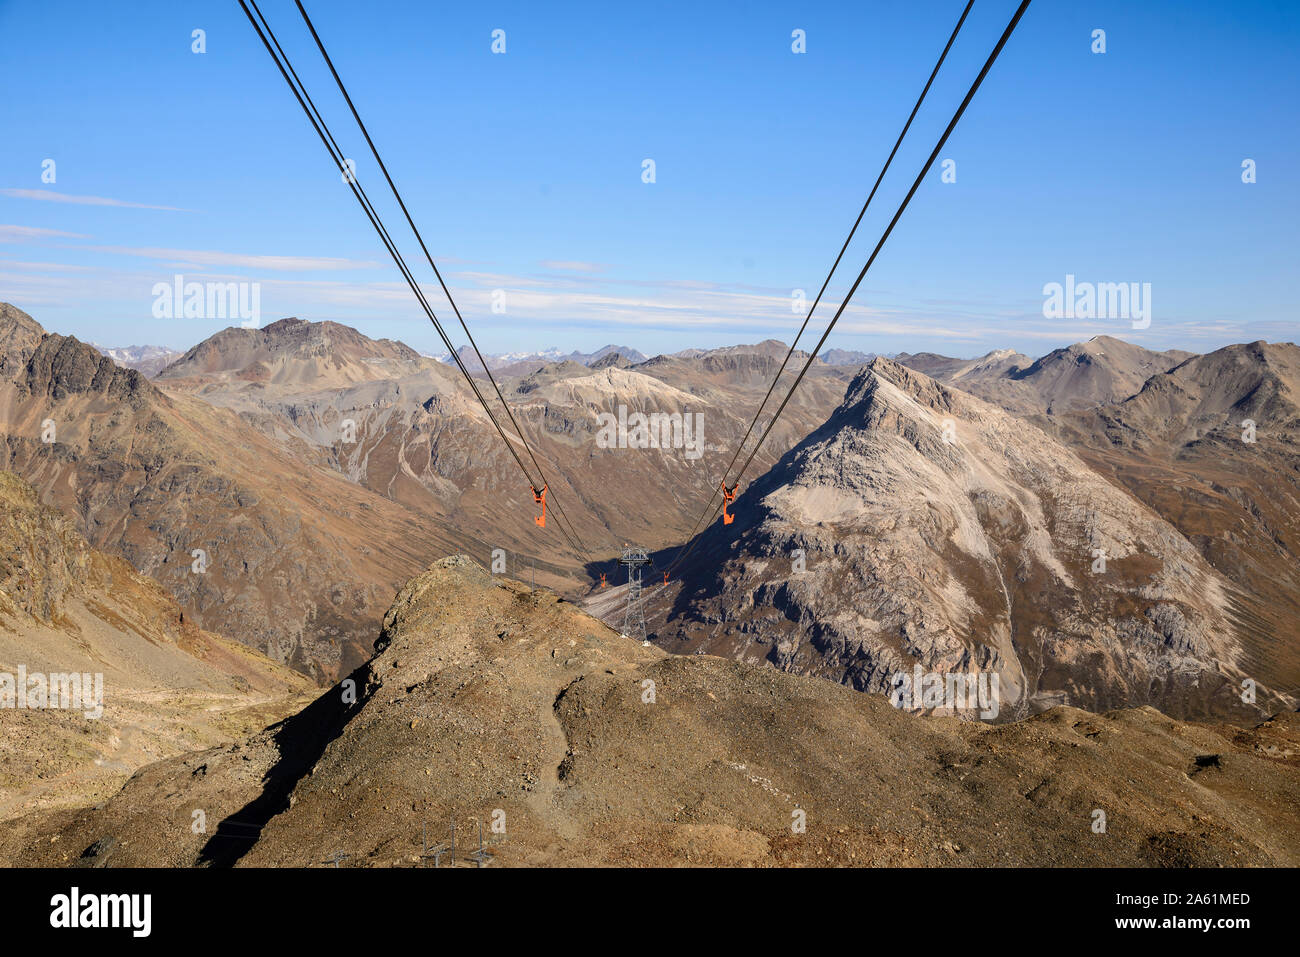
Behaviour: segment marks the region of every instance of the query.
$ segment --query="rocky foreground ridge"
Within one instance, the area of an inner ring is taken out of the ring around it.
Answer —
[[[482,821],[488,851],[499,865],[1231,865],[1300,863],[1300,720],[1289,712],[1246,728],[1179,723],[1148,707],[1097,715],[1063,706],[1007,726],[912,715],[840,684],[706,655],[675,656],[626,638],[549,592],[491,575],[462,556],[441,560],[403,587],[386,616],[371,659],[303,711],[241,743],[172,758],[142,769],[101,807],[26,816],[0,830],[0,863],[39,865],[320,865],[341,851],[345,866],[414,866],[421,862],[426,823],[432,844],[458,825],[457,866],[467,866]]]

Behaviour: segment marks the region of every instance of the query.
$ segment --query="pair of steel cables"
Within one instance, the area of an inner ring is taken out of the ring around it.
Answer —
[[[666,570],[669,576],[684,562],[698,543],[701,524],[708,518],[708,529],[721,507],[727,520],[725,506],[733,501],[741,479],[773,428],[875,260],[968,106],[1029,6],[1030,0],[1023,0],[1008,24],[885,230],[812,351],[729,485],[727,480],[756,426],[829,284],[958,35],[973,5],[973,0],[968,0],[956,25],[879,174],[860,212],[759,407],[708,502],[696,522],[688,541]]]
[[[536,482],[452,343],[345,157],[254,0],[239,0],[240,5],[374,228],[527,481],[536,501],[543,505],[543,520],[548,485],[544,471],[495,380],[348,92],[300,0],[294,1],[352,114],[473,349],[509,421],[537,472]],[[758,423],[896,155],[973,6],[973,0],[968,1],[801,326],[712,495],[695,524],[687,543],[665,572],[668,578],[694,550],[702,522],[734,499],[736,489],[875,260],[1031,2],[1022,1],[825,330],[729,485],[727,480]],[[561,521],[556,526],[576,554],[591,556],[552,493],[551,500]]]
[[[546,476],[531,447],[475,341],[394,182],[302,3],[294,1],[372,153],[458,320],[536,473],[536,481],[482,393],[478,384],[447,335],[419,285],[334,137],[255,0],[238,0],[242,9],[360,205],[410,288],[528,483],[534,499],[544,510],[536,523],[544,527],[547,492],[558,520],[555,525],[577,557],[592,555],[583,545],[553,491],[549,490]]]

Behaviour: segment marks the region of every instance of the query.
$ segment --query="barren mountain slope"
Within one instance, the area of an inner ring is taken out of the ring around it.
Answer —
[[[350,327],[331,322],[310,323],[296,318],[285,318],[261,328],[226,328],[195,346],[161,372],[159,379],[178,380],[196,376],[210,380],[261,383],[283,386],[308,383],[317,388],[349,384],[379,378],[395,378],[440,366],[436,360],[424,357],[402,343],[386,339],[369,339]]]
[[[1088,341],[1056,350],[1036,360],[1004,349],[973,360],[954,360],[928,354],[898,357],[899,363],[1017,414],[1060,414],[1121,401],[1136,393],[1150,376],[1166,371],[1194,355],[1180,350],[1157,352],[1107,336],[1098,336]]]
[[[38,503],[34,489],[9,473],[0,472],[0,673],[14,677],[9,707],[0,708],[0,820],[35,807],[78,805],[112,794],[135,768],[165,756],[230,740],[301,707],[312,685],[306,678],[236,643],[204,631],[183,616],[175,601],[157,583],[135,572],[126,562],[90,548],[65,515]],[[72,709],[17,709],[19,675],[31,677],[40,688],[51,673],[85,675],[83,699]]]
[[[553,517],[544,530],[534,526],[535,505],[527,479],[458,371],[433,360],[409,373],[377,366],[369,370],[370,377],[332,386],[330,377],[297,376],[285,381],[269,381],[258,371],[266,365],[260,360],[253,369],[215,374],[167,375],[158,380],[168,395],[191,395],[210,405],[231,410],[286,452],[311,465],[328,468],[355,484],[424,515],[445,516],[466,539],[484,542],[473,552],[486,562],[493,548],[506,549],[511,573],[530,574],[536,561],[546,582],[561,584],[579,573],[588,556],[572,552]],[[550,491],[550,513],[554,515],[556,498],[579,535],[596,547],[610,548],[607,532],[567,481],[573,441],[561,434],[558,451],[540,428],[528,429],[529,416],[542,422],[551,412],[539,402],[530,409],[511,404],[534,445]],[[488,384],[479,384],[507,435],[514,431]],[[522,443],[512,440],[514,450],[536,480],[538,472]],[[319,324],[302,324],[328,346]],[[550,453],[558,452],[563,468]],[[583,376],[592,372],[577,366]]]
[[[1258,342],[1231,346],[1188,360],[1168,372],[1151,377],[1139,393],[1122,402],[1077,415],[1057,418],[1050,427],[1101,473],[1128,490],[1180,530],[1214,568],[1235,585],[1230,611],[1235,633],[1246,651],[1245,668],[1259,681],[1278,689],[1300,690],[1300,349],[1295,345]]]
[[[284,320],[267,327],[256,352],[217,342],[238,332],[241,343],[250,330],[227,330],[197,347],[160,377],[162,387],[232,410],[304,461],[337,469],[354,482],[416,510],[453,516],[459,530],[510,553],[511,571],[525,574],[533,558],[544,558],[554,572],[579,573],[584,564],[615,555],[621,542],[630,539],[656,546],[672,544],[690,531],[698,502],[732,453],[786,351],[775,341],[703,352],[690,358],[658,357],[631,367],[615,361],[586,365],[572,359],[530,365],[523,376],[497,373],[504,396],[532,446],[551,491],[590,554],[575,555],[551,527],[539,536],[530,519],[535,507],[528,484],[457,369],[438,363],[412,370],[384,363],[357,364],[356,356],[382,353],[401,344],[373,342],[354,330],[332,324]],[[756,461],[764,468],[825,417],[843,395],[846,373],[817,364]],[[598,442],[602,413],[618,416],[621,407],[628,415],[700,416],[696,451],[676,445],[642,448]],[[514,431],[491,386],[480,382],[481,391],[508,434]],[[347,382],[325,373],[335,361],[349,365]],[[536,467],[520,444],[515,450],[536,478]],[[351,359],[328,359],[342,341]],[[295,375],[269,374],[292,364]]]
[[[324,469],[314,468],[232,414],[182,393],[163,393],[136,371],[126,370],[75,339],[45,333],[31,318],[8,306],[0,317],[0,467],[19,473],[39,490],[42,500],[73,516],[91,544],[119,555],[169,589],[195,619],[314,676],[330,679],[362,662],[393,589],[440,552],[467,545],[478,555],[488,548],[446,528],[432,507],[417,513]]]
[[[625,639],[553,595],[491,577],[462,558],[440,561],[402,590],[387,617],[374,659],[355,673],[356,704],[334,688],[300,714],[240,744],[160,762],[142,770],[103,808],[28,816],[0,830],[0,863],[43,865],[320,865],[342,852],[344,867],[418,864],[426,822],[429,843],[448,842],[456,823],[456,855],[442,855],[441,865],[469,866],[466,852],[477,851],[477,820],[499,865],[827,864],[834,865],[1294,865],[1300,861],[1300,726],[1290,713],[1248,730],[1179,724],[1148,708],[1097,715],[1062,707],[1007,727],[915,716],[836,684],[707,656],[674,657]],[[192,833],[195,810],[206,812],[207,833]],[[1106,814],[1105,833],[1093,832],[1098,810]]]
[[[843,404],[826,423],[741,494],[734,505],[735,525],[713,524],[672,584],[652,591],[651,626],[660,645],[672,651],[700,650],[833,678],[864,690],[886,690],[896,673],[913,670],[999,674],[1004,718],[1058,703],[1098,708],[1149,703],[1179,715],[1258,713],[1241,701],[1242,649],[1231,633],[1229,585],[1175,529],[1031,424],[887,360],[877,358],[854,381]]]

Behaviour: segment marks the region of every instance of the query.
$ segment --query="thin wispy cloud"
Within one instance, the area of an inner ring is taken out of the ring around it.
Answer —
[[[89,246],[84,248],[107,253],[158,260],[177,267],[200,266],[220,266],[273,271],[320,271],[368,269],[378,267],[378,263],[371,261],[360,261],[340,258],[263,255],[235,253],[208,250],[177,249],[153,247]]]
[[[538,264],[545,269],[592,274],[602,272],[608,268],[607,264],[578,261],[554,260],[543,260]]]
[[[77,264],[56,263],[15,260],[0,257],[0,266],[33,271],[60,272],[86,273],[91,271],[94,267]]]
[[[469,321],[489,338],[510,341],[522,330],[548,329],[549,334],[605,335],[621,328],[633,344],[649,346],[656,334],[684,344],[713,339],[745,341],[766,337],[788,340],[801,321],[806,305],[794,311],[790,294],[782,289],[748,284],[666,279],[607,278],[580,273],[545,278],[501,272],[453,273],[453,293]],[[172,257],[204,258],[216,267],[186,267],[188,281],[226,281],[244,279],[222,267],[257,267],[264,315],[270,319],[290,315],[338,321],[365,329],[370,322],[412,322],[413,345],[428,339],[427,321],[405,284],[397,280],[361,280],[292,274],[358,265],[306,257],[269,257],[130,247],[122,250],[138,258],[133,270],[97,265],[71,282],[54,264],[0,259],[0,298],[40,307],[108,309],[124,323],[141,322],[126,338],[148,336],[185,346],[216,330],[200,324],[158,331],[151,314],[153,284],[171,277],[163,271]],[[1146,333],[1132,330],[1128,321],[1058,324],[1023,304],[970,303],[962,307],[959,300],[925,301],[877,294],[847,307],[835,329],[835,344],[862,337],[913,351],[924,348],[957,355],[974,355],[1018,342],[1037,354],[1029,342],[1058,346],[1106,334],[1162,349],[1177,343],[1170,336],[1205,342],[1295,338],[1281,331],[1223,319],[1206,322],[1158,321]],[[811,347],[841,303],[829,297],[822,302],[802,346]],[[440,318],[447,319],[445,301],[435,282],[421,286]],[[504,290],[504,313],[495,310],[497,289]]]
[[[547,287],[562,288],[571,286],[581,277],[548,277],[524,276],[502,273],[474,271],[459,271],[448,274],[449,278],[481,288],[500,287]]]
[[[70,238],[85,239],[90,237],[86,235],[52,229],[5,224],[0,224],[0,242],[14,243],[29,242],[35,240],[58,238]]]
[[[170,206],[141,203],[99,196],[66,194],[53,191],[9,188],[0,188],[0,194],[8,197],[66,204],[185,212],[193,212],[193,210]]]

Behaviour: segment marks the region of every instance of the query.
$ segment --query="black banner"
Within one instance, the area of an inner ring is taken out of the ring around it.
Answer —
[[[258,944],[359,943],[368,938],[429,932],[431,944],[445,932],[480,934],[495,946],[514,940],[531,945],[598,930],[641,939],[650,946],[664,934],[688,930],[694,938],[764,943],[781,930],[840,932],[853,925],[873,940],[885,935],[940,945],[949,932],[954,946],[970,947],[985,933],[994,942],[1029,933],[1044,941],[1210,939],[1229,947],[1263,930],[1273,940],[1291,924],[1288,888],[1295,871],[1009,870],[702,870],[510,870],[470,866],[387,870],[348,867],[345,859],[339,866],[308,869],[84,870],[0,870],[0,911],[12,941],[73,937],[147,946],[152,943]]]

